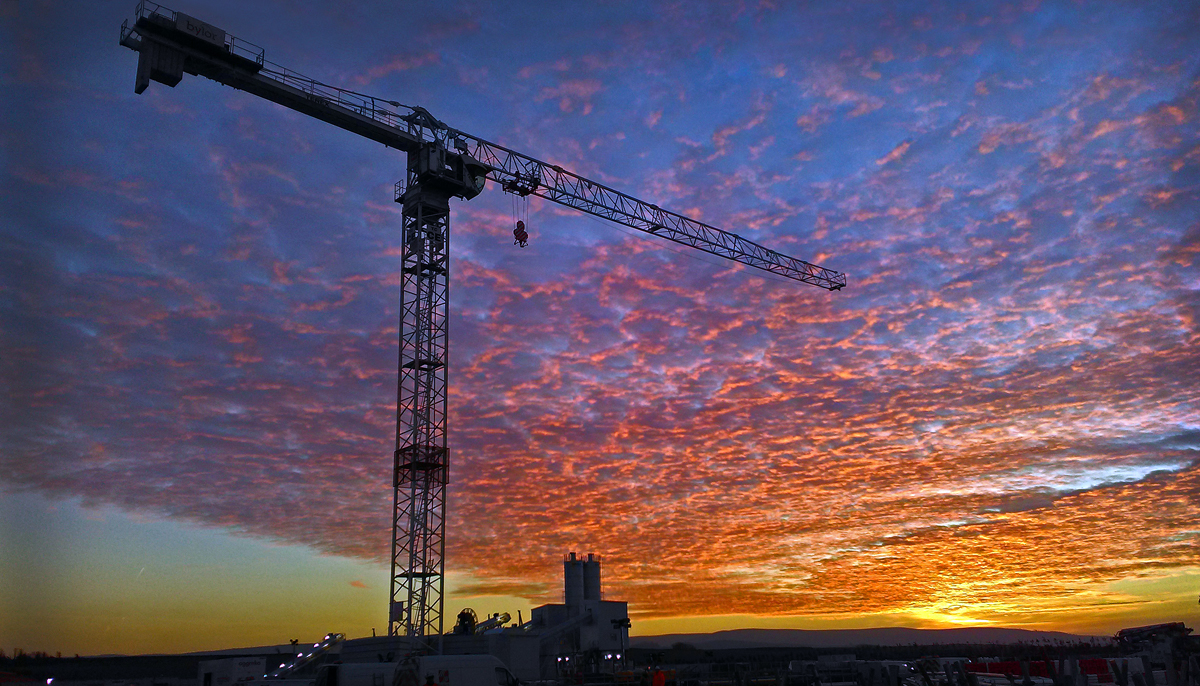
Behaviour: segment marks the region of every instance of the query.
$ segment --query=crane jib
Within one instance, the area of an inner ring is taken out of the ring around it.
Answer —
[[[663,209],[565,170],[478,138],[454,131],[455,136],[474,142],[472,154],[492,167],[491,178],[508,191],[523,195],[534,194],[557,203],[729,259],[788,278],[819,286],[832,291],[846,287],[846,278],[844,274],[772,250],[740,236]]]

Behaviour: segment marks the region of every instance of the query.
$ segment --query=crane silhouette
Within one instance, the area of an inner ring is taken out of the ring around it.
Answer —
[[[134,92],[141,94],[152,80],[173,87],[187,74],[202,76],[313,117],[407,154],[407,177],[396,185],[394,200],[402,205],[400,343],[394,459],[389,635],[420,638],[443,634],[443,612],[446,491],[450,458],[447,448],[447,383],[450,199],[470,200],[481,193],[490,179],[506,192],[524,197],[532,195],[788,279],[835,291],[846,286],[846,275],[769,249],[737,235],[662,208],[537,159],[448,126],[423,109],[318,82],[265,60],[264,49],[182,12],[146,1],[139,3],[133,21],[122,24],[120,43],[139,53]],[[513,233],[523,247],[528,237],[522,224]]]

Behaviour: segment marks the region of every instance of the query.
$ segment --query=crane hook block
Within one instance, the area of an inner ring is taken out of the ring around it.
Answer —
[[[526,231],[524,221],[518,220],[516,224],[516,227],[513,232],[514,238],[514,244],[518,244],[522,248],[527,246],[529,236]]]

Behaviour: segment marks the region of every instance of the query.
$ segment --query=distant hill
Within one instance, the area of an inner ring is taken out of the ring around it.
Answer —
[[[890,646],[909,645],[984,644],[1014,644],[1019,642],[1050,641],[1074,642],[1095,639],[1108,640],[1108,637],[1083,636],[1059,632],[987,627],[944,629],[920,629],[897,627],[884,628],[827,630],[774,629],[742,629],[716,632],[709,634],[676,634],[630,637],[630,648],[665,649],[676,643],[684,643],[706,650],[780,647],[847,648],[862,645]]]

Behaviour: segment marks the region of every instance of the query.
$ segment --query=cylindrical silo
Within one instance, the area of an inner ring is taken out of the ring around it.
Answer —
[[[586,559],[583,563],[583,599],[597,601],[601,600],[601,580],[600,559],[589,552]]]
[[[565,603],[569,608],[579,608],[584,598],[584,570],[583,561],[577,558],[576,554],[572,552],[564,561],[564,577]]]

